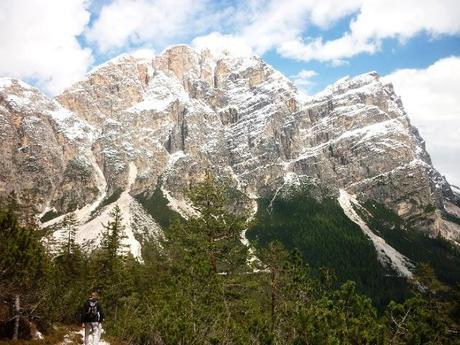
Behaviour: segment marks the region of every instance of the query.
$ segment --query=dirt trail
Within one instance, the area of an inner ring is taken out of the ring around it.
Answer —
[[[66,334],[63,341],[57,344],[58,345],[79,345],[83,344],[84,334],[84,329],[81,329],[77,331],[72,331]],[[99,345],[110,345],[110,343],[102,339],[99,341]],[[102,334],[104,333],[103,331]]]

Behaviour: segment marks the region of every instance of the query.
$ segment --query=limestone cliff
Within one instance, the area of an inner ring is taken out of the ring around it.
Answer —
[[[411,124],[400,99],[389,84],[384,84],[375,72],[340,80],[319,94],[309,98],[299,92],[290,80],[257,57],[244,58],[227,55],[215,57],[207,51],[196,51],[186,46],[176,46],[149,60],[128,55],[122,55],[92,70],[85,79],[75,84],[53,100],[49,100],[37,90],[18,81],[3,79],[0,89],[0,124],[2,139],[2,165],[0,172],[0,192],[4,194],[14,190],[21,202],[33,205],[37,214],[52,209],[60,215],[87,206],[85,216],[80,218],[83,226],[102,217],[111,207],[103,206],[103,199],[119,197],[131,222],[155,224],[132,197],[140,194],[148,195],[160,188],[172,208],[186,216],[191,211],[183,194],[190,184],[202,178],[206,169],[212,169],[218,177],[227,177],[247,198],[241,207],[250,207],[258,197],[277,194],[284,186],[303,181],[325,185],[338,196],[341,189],[357,196],[359,200],[374,200],[384,204],[432,236],[440,235],[460,243],[460,231],[457,225],[442,219],[442,212],[460,212],[458,199],[445,179],[434,169],[421,137]],[[93,238],[97,237],[97,230],[86,227]],[[46,225],[59,222],[59,217]]]

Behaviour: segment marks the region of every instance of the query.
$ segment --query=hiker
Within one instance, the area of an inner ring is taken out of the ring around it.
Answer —
[[[90,297],[85,303],[81,315],[81,320],[82,326],[85,330],[84,345],[98,345],[101,334],[101,323],[104,319],[104,315],[101,307],[97,300],[98,296],[96,292],[92,292]]]

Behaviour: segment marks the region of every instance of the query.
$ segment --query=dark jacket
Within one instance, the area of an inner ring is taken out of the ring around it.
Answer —
[[[92,299],[88,299],[85,303],[82,310],[81,317],[81,323],[94,322],[102,322],[104,319],[104,314],[101,307],[100,303],[96,300]],[[93,306],[96,310],[96,315],[92,317],[90,311]]]

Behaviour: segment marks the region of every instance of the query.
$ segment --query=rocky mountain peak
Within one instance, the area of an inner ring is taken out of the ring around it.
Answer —
[[[212,85],[213,82],[214,70],[216,62],[211,55],[209,50],[205,50],[201,52],[196,51],[187,45],[180,45],[166,49],[161,55],[154,58],[152,63],[156,70],[162,71],[166,73],[171,72],[175,75],[178,80],[184,83],[184,87],[187,87],[186,81],[201,80]]]
[[[421,137],[411,124],[401,101],[390,84],[383,83],[375,72],[340,80],[313,97],[307,97],[298,91],[290,80],[257,57],[213,56],[208,50],[198,51],[183,45],[170,48],[150,59],[133,55],[122,55],[92,70],[87,77],[66,90],[52,101],[35,89],[22,87],[21,82],[1,81],[1,134],[13,144],[2,147],[4,160],[10,162],[1,172],[2,194],[15,189],[21,199],[35,189],[31,202],[36,206],[36,212],[43,215],[51,210],[59,216],[71,211],[85,209],[80,215],[83,237],[97,238],[100,219],[105,217],[117,200],[122,204],[132,236],[143,227],[139,222],[155,223],[138,202],[136,196],[149,197],[159,190],[168,201],[169,207],[186,217],[191,211],[184,193],[194,181],[200,180],[209,168],[220,178],[227,178],[243,197],[240,207],[254,210],[256,198],[274,196],[292,184],[305,182],[328,186],[338,198],[340,189],[356,195],[359,200],[374,200],[392,209],[402,217],[414,219],[420,228],[433,235],[440,234],[455,241],[460,239],[458,228],[441,219],[446,206],[457,207],[450,186],[432,166]],[[17,151],[24,141],[37,143],[26,153]],[[38,175],[50,175],[38,187],[36,181]],[[31,120],[35,121],[30,131],[25,130]],[[59,217],[51,222],[57,225]],[[14,96],[21,100],[14,103]]]
[[[145,88],[148,84],[150,75],[149,68],[149,63],[142,58],[137,58],[126,54],[113,59],[91,71],[84,80],[78,82],[64,92],[56,98],[63,106],[79,115],[83,119],[92,124],[100,124],[105,118],[114,116],[125,109],[142,101]]]

